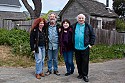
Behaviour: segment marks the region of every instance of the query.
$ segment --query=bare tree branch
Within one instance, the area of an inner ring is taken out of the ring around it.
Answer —
[[[37,0],[36,2],[36,0],[32,0],[34,4],[35,8],[34,11],[36,16],[39,17],[41,13],[42,8],[42,4],[41,0]]]
[[[23,3],[26,8],[30,14],[31,19],[34,19],[39,17],[41,13],[42,5],[42,4],[41,0],[32,0],[33,3],[35,7],[34,11],[33,8],[28,4],[27,0],[22,0]]]

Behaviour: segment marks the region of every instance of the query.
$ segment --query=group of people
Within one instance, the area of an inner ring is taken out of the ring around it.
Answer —
[[[37,79],[41,79],[41,77],[47,76],[53,73],[54,74],[58,76],[60,75],[59,71],[58,70],[58,51],[63,56],[65,63],[66,67],[66,71],[65,76],[68,76],[74,73],[74,68],[75,70],[73,59],[73,55],[75,52],[75,57],[78,71],[78,75],[77,77],[78,79],[82,79],[86,82],[90,81],[89,80],[88,78],[89,64],[89,54],[90,48],[94,45],[95,39],[95,34],[94,34],[92,26],[85,22],[85,15],[83,14],[79,14],[77,17],[77,22],[71,25],[69,20],[67,19],[63,20],[61,23],[61,25],[57,23],[57,17],[55,13],[51,13],[48,17],[49,18],[49,22],[45,22],[47,21],[43,18],[38,18],[34,20],[31,30],[30,35],[30,44],[31,50],[34,54],[35,55],[36,69],[35,75]],[[46,73],[44,74],[43,70],[44,64],[45,55],[49,56],[48,57],[47,66],[48,64],[48,69]]]

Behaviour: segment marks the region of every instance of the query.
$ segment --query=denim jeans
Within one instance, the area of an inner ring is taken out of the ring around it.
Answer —
[[[69,51],[67,52],[63,52],[63,55],[66,67],[67,71],[67,73],[69,73],[74,72],[74,68],[73,57],[73,51]]]
[[[39,47],[38,46],[39,53],[35,53],[35,57],[36,67],[36,74],[39,74],[43,72],[44,63],[45,55],[45,47],[43,46]]]
[[[48,70],[52,72],[52,67],[53,65],[54,71],[57,71],[58,69],[58,49],[54,49],[56,50],[48,50]]]

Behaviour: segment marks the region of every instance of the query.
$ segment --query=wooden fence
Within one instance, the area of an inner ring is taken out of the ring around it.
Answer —
[[[96,35],[96,44],[106,44],[110,45],[115,44],[125,44],[125,33],[118,33],[118,32],[114,30],[115,31],[100,29],[95,29],[94,27],[94,31]],[[13,28],[17,28],[23,30],[29,31],[31,27],[32,21],[31,20],[29,21],[15,21],[13,22],[9,20],[4,20],[3,23],[3,27],[9,30]]]
[[[110,45],[115,44],[125,44],[125,33],[118,33],[118,32],[114,30],[115,31],[101,29],[94,29],[94,31],[96,35],[96,44],[106,44]]]
[[[7,20],[3,20],[0,24],[2,28],[6,28],[8,30],[12,30],[10,29],[17,28],[23,30],[29,31],[29,30],[31,27],[32,21],[31,20],[27,21],[17,21]]]

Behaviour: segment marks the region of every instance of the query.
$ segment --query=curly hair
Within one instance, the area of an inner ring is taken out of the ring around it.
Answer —
[[[45,19],[40,17],[40,18],[35,19],[33,23],[30,31],[31,31],[35,28],[39,27],[39,24],[42,20],[44,23],[44,27],[46,24],[46,20]]]

